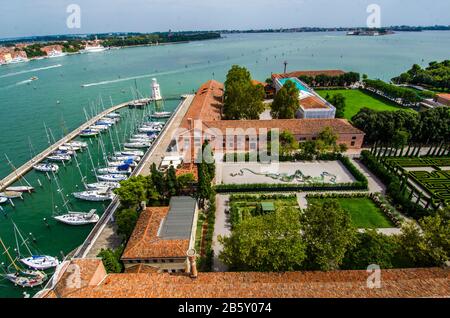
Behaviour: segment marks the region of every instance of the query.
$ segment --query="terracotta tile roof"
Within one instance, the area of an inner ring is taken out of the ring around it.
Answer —
[[[347,134],[360,135],[364,133],[350,124],[347,120],[343,119],[276,119],[272,120],[241,120],[237,121],[229,120],[214,121],[202,123],[208,128],[218,128],[224,135],[227,128],[236,129],[241,128],[245,130],[250,128],[259,129],[264,128],[269,129],[273,129],[277,128],[281,131],[289,130],[295,135],[317,135],[326,127],[331,127],[338,135]]]
[[[303,98],[305,99],[300,100],[300,105],[305,109],[328,109],[329,107],[319,98],[315,96],[310,96],[312,97]]]
[[[139,264],[134,266],[133,266],[125,269],[125,273],[131,273],[129,274],[136,273],[134,274],[145,273],[158,273],[159,271],[159,269],[155,267],[149,266],[143,264]]]
[[[162,239],[157,235],[162,222],[169,212],[169,207],[150,207],[143,211],[142,211],[135,228],[129,240],[122,256],[122,260],[129,259],[140,259],[163,258],[175,258],[186,257],[186,253],[189,248],[189,240],[178,240]]]
[[[450,100],[450,93],[440,93],[436,95],[439,96],[441,98],[445,99]]]
[[[190,129],[188,119],[208,121],[219,120],[221,119],[221,115],[222,99],[224,92],[224,85],[219,82],[214,80],[210,80],[202,85],[197,92],[187,112],[184,117],[180,126],[187,129]]]
[[[43,296],[49,298],[70,297],[71,294],[89,286],[97,285],[105,278],[107,274],[101,259],[98,258],[94,259],[74,259],[61,265],[63,269],[60,273],[59,277],[55,278],[57,282],[56,287],[49,291],[43,291]],[[74,274],[79,275],[79,277],[74,277]]]
[[[339,76],[344,74],[347,72],[340,70],[314,70],[312,71],[296,71],[288,73],[278,74],[274,74],[273,73],[272,78],[287,78],[305,76],[311,77],[315,77],[319,75],[335,76]]]
[[[249,272],[231,273],[199,273],[197,280],[182,274],[110,274],[97,286],[86,287],[68,295],[68,297],[135,298],[260,298],[300,298],[304,297],[323,298],[336,298],[349,297],[366,298],[389,297],[450,297],[449,278],[449,269],[432,268],[428,269],[405,269],[381,270],[381,288],[370,289],[366,286],[369,275],[366,271],[303,272],[277,273],[259,273]]]
[[[251,82],[252,84],[256,86],[256,85],[260,85],[264,86],[264,87],[268,85],[267,83],[256,80],[253,79]]]

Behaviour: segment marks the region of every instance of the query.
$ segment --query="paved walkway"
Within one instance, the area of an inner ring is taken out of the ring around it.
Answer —
[[[145,175],[150,175],[150,168],[154,162],[158,167],[164,157],[171,154],[167,151],[176,131],[179,127],[193,100],[196,95],[187,95],[187,96],[179,107],[177,114],[172,118],[172,121],[168,123],[168,126],[159,142],[155,147],[152,154],[145,163],[145,164],[140,174]],[[179,155],[177,152],[175,155]]]
[[[114,250],[120,246],[122,242],[122,238],[117,234],[117,228],[115,223],[109,222],[104,228],[87,254],[85,258],[96,258],[99,253],[103,249],[109,248]]]
[[[385,194],[386,190],[386,188],[384,184],[362,164],[359,160],[351,159],[351,162],[365,175],[368,180],[368,184],[369,192],[372,193],[380,193]]]
[[[218,236],[229,236],[231,233],[231,226],[229,220],[229,216],[225,214],[225,210],[228,208],[227,203],[230,197],[229,195],[216,195],[216,217],[213,236],[213,249],[214,253],[213,266],[213,272],[226,272],[228,267],[219,260],[218,256],[222,250],[223,246],[218,242]]]

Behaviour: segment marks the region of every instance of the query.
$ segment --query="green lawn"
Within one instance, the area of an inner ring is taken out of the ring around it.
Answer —
[[[390,101],[374,94],[368,93],[361,90],[317,90],[316,92],[321,96],[325,98],[328,93],[331,97],[335,94],[340,93],[345,96],[346,100],[345,118],[351,120],[352,117],[358,113],[360,109],[365,107],[371,109],[379,111],[396,111],[401,109],[405,109]]]
[[[353,225],[358,228],[370,229],[385,228],[390,228],[395,227],[392,223],[380,210],[371,199],[367,198],[338,198],[336,199],[344,209],[349,212],[352,220]],[[319,200],[317,199],[309,199],[310,203],[313,200]]]

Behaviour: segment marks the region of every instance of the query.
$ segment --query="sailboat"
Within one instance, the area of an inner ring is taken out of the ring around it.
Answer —
[[[68,203],[64,195],[63,190],[60,186],[58,181],[54,173],[53,176],[56,182],[58,189],[63,201],[63,206],[66,208],[67,212],[66,214],[54,215],[53,218],[59,222],[69,225],[73,225],[76,226],[97,223],[100,217],[96,214],[96,210],[94,209],[87,213],[83,212],[76,212],[70,211],[68,207]]]
[[[96,178],[101,181],[112,182],[119,182],[128,179],[128,176],[124,174],[107,174],[105,175],[100,175]]]
[[[109,190],[111,189],[102,189],[100,190],[95,190],[79,192],[73,193],[74,197],[81,200],[96,202],[106,201],[113,200],[115,196],[116,195]]]
[[[16,239],[17,252],[21,262],[29,267],[29,268],[39,270],[45,270],[51,268],[56,267],[59,263],[58,259],[54,257],[46,255],[34,255],[28,245],[22,234],[15,223],[13,221],[15,239]],[[21,246],[22,244],[27,251],[29,256],[22,258],[19,243],[19,237],[22,242]]]
[[[144,156],[144,152],[140,150],[124,149],[123,151],[117,152],[114,154],[117,156],[137,156],[141,157]],[[133,160],[138,161],[136,158]]]
[[[120,187],[120,183],[116,182],[112,182],[102,181],[104,182],[99,182],[87,184],[86,187],[91,190],[95,190],[110,189],[115,189]]]
[[[98,135],[100,131],[91,129],[87,129],[82,131],[81,132],[79,135],[80,137],[85,138],[94,137]]]
[[[34,169],[40,172],[58,172],[59,168],[59,166],[55,164],[47,163],[41,163],[33,166],[33,170]]]
[[[9,199],[22,198],[22,194],[21,192],[11,191],[0,192],[0,197],[3,197]]]
[[[41,271],[35,270],[25,270],[18,266],[15,261],[11,256],[9,252],[2,239],[0,237],[0,243],[12,266],[14,267],[15,271],[14,273],[8,273],[4,274],[4,277],[15,285],[23,287],[32,288],[41,285],[45,282],[47,278],[47,274]]]
[[[30,192],[34,191],[34,187],[30,186],[13,186],[6,188],[6,191],[23,192]]]

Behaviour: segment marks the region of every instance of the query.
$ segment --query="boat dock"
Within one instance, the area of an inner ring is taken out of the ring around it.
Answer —
[[[4,191],[7,187],[13,184],[17,181],[21,179],[24,175],[32,169],[34,165],[46,159],[46,157],[55,151],[61,146],[66,143],[74,139],[84,130],[88,128],[93,125],[103,117],[122,108],[126,107],[134,101],[129,101],[124,103],[114,106],[101,112],[61,139],[18,168],[6,177],[0,181],[0,192]]]
[[[193,100],[195,95],[185,95],[175,111],[169,119],[161,132],[153,144],[148,150],[136,168],[132,173],[131,176],[143,175],[148,175],[152,163],[161,160],[161,154],[165,153],[166,150],[172,139],[173,134],[180,124],[182,120]],[[105,242],[109,242],[112,240],[108,237],[108,233],[112,233],[115,231],[104,231],[108,226],[112,226],[111,220],[115,212],[120,205],[119,199],[115,198],[109,205],[84,242],[76,251],[73,257],[76,258],[85,258],[89,256],[95,257],[102,248],[109,248]]]

